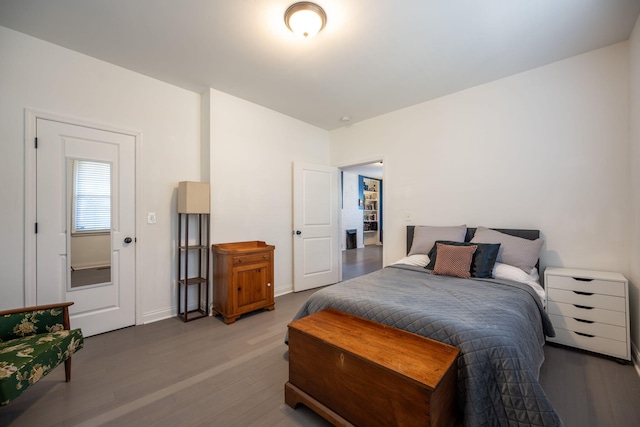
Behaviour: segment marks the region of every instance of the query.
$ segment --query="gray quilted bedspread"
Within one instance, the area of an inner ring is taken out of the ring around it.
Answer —
[[[463,426],[562,426],[561,421],[538,382],[539,371],[544,359],[544,336],[555,336],[553,328],[539,298],[529,286],[515,282],[490,279],[463,279],[432,275],[422,268],[406,266],[390,266],[376,272],[321,289],[312,295],[297,314],[294,320],[330,307],[455,346],[462,350],[458,363],[458,386],[459,404],[464,413]]]

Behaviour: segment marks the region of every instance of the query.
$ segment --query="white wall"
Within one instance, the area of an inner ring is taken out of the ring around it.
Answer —
[[[411,216],[410,224],[459,225],[540,229],[546,242],[542,255],[542,265],[611,270],[629,275],[630,223],[629,116],[628,111],[629,87],[628,46],[625,42],[578,56],[336,130],[330,133],[331,163],[336,165],[357,163],[363,150],[385,158],[385,248],[387,265],[405,254],[405,213]]]
[[[271,110],[213,89],[202,95],[209,100],[210,153],[211,213],[211,243],[260,240],[275,246],[274,279],[276,296],[291,291],[293,282],[292,245],[293,212],[292,203],[292,167],[294,161],[328,165],[329,155],[328,132]]]
[[[0,309],[23,306],[24,302],[24,175],[25,159],[24,146],[25,108],[31,108],[99,124],[141,132],[143,140],[138,161],[139,192],[136,201],[138,283],[141,309],[136,315],[141,322],[169,316],[175,313],[175,259],[174,255],[176,190],[179,180],[200,180],[200,99],[199,95],[8,29],[0,26],[0,156],[3,165],[0,169],[0,201],[0,236],[0,270],[3,274],[0,289]],[[156,212],[157,225],[146,225],[147,211]]]
[[[633,206],[633,216],[631,222],[631,230],[630,273],[629,277],[630,283],[631,325],[632,323],[631,335],[635,353],[638,358],[638,345],[640,341],[640,16],[634,28],[629,44],[630,60],[630,121],[631,165],[632,183],[631,202]]]

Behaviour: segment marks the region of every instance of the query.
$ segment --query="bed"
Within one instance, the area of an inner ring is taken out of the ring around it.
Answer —
[[[414,333],[458,347],[462,351],[458,363],[458,405],[465,426],[561,426],[562,422],[550,403],[538,381],[539,371],[544,359],[545,336],[554,336],[553,327],[543,307],[544,291],[537,281],[537,261],[542,245],[538,230],[497,229],[456,227],[455,237],[442,227],[411,227],[407,228],[407,257],[378,271],[321,289],[310,297],[295,316],[296,320],[329,307]],[[493,267],[488,274],[495,277],[454,277],[444,274],[432,274],[437,266],[446,262],[446,251],[455,246],[466,247],[496,246],[496,240],[500,241],[500,256],[493,256]],[[519,266],[520,275],[506,261],[516,265],[521,260],[512,258],[517,245],[528,246],[529,258],[536,252],[535,262]],[[497,274],[508,266],[509,274]]]

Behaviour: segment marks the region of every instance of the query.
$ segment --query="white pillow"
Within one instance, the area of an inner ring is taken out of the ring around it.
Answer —
[[[427,254],[417,254],[415,255],[411,255],[403,258],[397,261],[392,264],[401,264],[422,267],[424,267],[429,264],[430,260]]]
[[[534,266],[529,274],[517,267],[502,263],[496,262],[492,273],[494,278],[501,279],[510,280],[526,284],[532,287],[544,303],[546,295],[545,291],[539,283],[539,275],[537,270]]]

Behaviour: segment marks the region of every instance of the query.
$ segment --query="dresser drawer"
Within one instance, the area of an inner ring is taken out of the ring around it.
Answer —
[[[608,338],[614,340],[626,342],[626,328],[622,326],[618,326],[586,320],[578,318],[568,317],[551,314],[549,316],[554,327],[595,336]]]
[[[234,265],[239,265],[250,264],[258,262],[269,261],[271,260],[271,253],[267,251],[263,251],[265,252],[233,256],[232,261]]]
[[[583,293],[576,293],[579,291],[571,291],[553,288],[548,288],[548,301],[561,302],[582,306],[596,308],[600,308],[617,311],[624,312],[626,311],[626,301],[624,297],[611,296],[607,295]]]
[[[616,296],[621,297],[625,297],[625,283],[623,282],[610,281],[597,279],[589,279],[574,277],[548,275],[546,285],[549,289],[553,288],[599,294]]]
[[[588,350],[617,357],[628,359],[627,348],[627,342],[619,341],[601,337],[592,337],[581,335],[572,331],[560,328],[556,328],[556,338],[548,338],[548,341]]]
[[[598,308],[586,308],[578,307],[572,304],[553,301],[549,299],[547,306],[547,311],[549,315],[553,314],[568,317],[575,318],[624,327],[626,328],[626,313],[618,311],[609,310]]]

